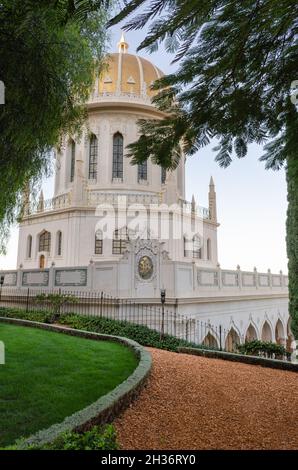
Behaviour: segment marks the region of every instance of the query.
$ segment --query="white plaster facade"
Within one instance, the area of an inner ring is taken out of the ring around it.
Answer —
[[[234,271],[221,269],[218,263],[216,193],[212,178],[209,187],[209,208],[201,208],[194,202],[185,203],[185,162],[183,157],[176,171],[168,172],[164,181],[161,168],[148,160],[146,178],[139,178],[138,167],[132,166],[125,156],[125,147],[138,139],[137,120],[144,118],[160,119],[162,115],[151,103],[153,92],[149,89],[150,82],[161,76],[162,72],[146,60],[126,53],[127,45],[123,38],[119,45],[119,53],[110,55],[108,70],[98,79],[88,105],[88,120],[81,136],[65,136],[56,156],[55,190],[52,201],[44,201],[42,194],[38,204],[33,204],[28,193],[24,194],[24,215],[20,227],[17,272],[2,272],[5,287],[29,288],[73,288],[108,293],[117,297],[134,299],[151,304],[159,302],[161,287],[166,289],[168,306],[198,321],[210,322],[215,327],[221,326],[227,332],[233,328],[240,338],[245,338],[249,326],[256,331],[256,337],[276,340],[276,328],[278,324],[283,343],[288,335],[288,306],[287,277],[280,274],[249,272],[242,272],[239,267]],[[116,228],[120,229],[137,220],[140,214],[150,214],[150,223],[145,227],[134,227],[120,254],[113,247],[113,235],[103,236],[100,253],[95,252],[95,234],[105,209],[114,209],[118,220]],[[114,175],[114,135],[121,135],[123,139],[123,171],[119,178]],[[90,178],[91,141],[95,137],[95,171]],[[185,228],[194,223],[196,227],[189,238],[190,244],[185,243]],[[50,244],[40,246],[40,234],[50,233]],[[196,232],[200,235],[200,250],[192,238]],[[163,233],[162,220],[169,232]],[[145,273],[139,269],[145,266]],[[262,328],[266,321],[265,333]]]

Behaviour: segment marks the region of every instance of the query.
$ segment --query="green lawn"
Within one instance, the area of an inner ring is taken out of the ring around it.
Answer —
[[[111,342],[90,340],[32,328],[11,325],[0,323],[0,340],[5,342],[6,358],[6,365],[0,365],[0,447],[11,444],[19,437],[26,437],[39,430],[61,421],[67,416],[90,404],[101,396],[105,394],[127,378],[137,366],[137,360],[129,349],[119,344]]]

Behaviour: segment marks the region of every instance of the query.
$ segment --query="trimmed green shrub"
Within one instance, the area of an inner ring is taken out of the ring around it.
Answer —
[[[31,311],[25,312],[27,311],[17,308],[13,307],[0,307],[0,316],[10,318],[16,318],[20,319],[33,321],[45,323],[49,323],[51,313],[46,311]]]
[[[147,327],[148,326],[134,324],[126,321],[122,321],[114,320],[102,317],[96,317],[81,315],[73,313],[60,314],[59,323],[75,329],[78,329],[105,334],[125,337],[133,340],[144,346],[148,346],[178,352],[178,348],[183,346],[204,349],[215,349],[213,348],[199,345],[165,334],[162,340],[160,340],[160,333]],[[0,308],[0,316],[23,319],[40,322],[50,323],[52,314],[48,312],[27,312],[23,310],[15,308]]]
[[[51,313],[49,320],[50,323],[53,323],[59,320],[61,313],[61,307],[67,304],[73,304],[78,302],[78,298],[74,296],[69,294],[59,293],[43,293],[36,296],[34,300],[36,304],[47,307]]]
[[[95,426],[90,430],[81,433],[75,432],[67,432],[63,433],[56,439],[52,442],[41,447],[37,446],[30,446],[25,449],[28,450],[115,450],[119,449],[117,441],[116,431],[113,425],[110,424],[105,426]],[[23,440],[19,440],[16,444],[5,448],[2,450],[16,450]]]
[[[266,342],[258,340],[254,340],[237,346],[237,348],[240,353],[248,355],[263,356],[267,357],[272,358],[273,356],[277,358],[281,358],[285,356],[286,352],[285,348],[281,345],[271,342]]]

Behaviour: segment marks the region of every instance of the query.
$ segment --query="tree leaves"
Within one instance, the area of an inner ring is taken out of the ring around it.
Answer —
[[[0,107],[0,174],[1,180],[0,203],[0,251],[4,249],[10,225],[15,221],[22,202],[22,191],[30,180],[33,190],[42,177],[49,174],[51,170],[51,158],[50,149],[57,145],[63,134],[78,132],[86,117],[85,104],[90,92],[99,62],[93,58],[101,59],[105,48],[106,35],[105,30],[106,16],[103,10],[96,12],[95,7],[105,2],[40,1],[20,0],[2,0],[0,12],[0,78],[5,84],[6,100],[4,105]],[[83,25],[75,15],[78,11],[85,15]],[[92,10],[88,15],[88,4]]]

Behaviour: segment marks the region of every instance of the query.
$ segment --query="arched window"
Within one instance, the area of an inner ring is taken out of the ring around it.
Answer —
[[[39,237],[39,249],[40,253],[42,251],[50,252],[51,244],[51,236],[50,232],[45,231],[41,233]]]
[[[113,162],[112,177],[116,179],[123,179],[123,136],[119,132],[113,135]]]
[[[62,254],[62,233],[63,232],[59,231],[57,233],[56,250],[57,256],[61,256]]]
[[[29,258],[30,259],[32,255],[32,237],[30,234],[27,239],[27,258]]]
[[[123,254],[127,247],[128,237],[128,231],[127,227],[124,227],[118,230],[115,230],[113,240],[112,249],[112,253],[115,254]]]
[[[202,259],[202,253],[201,240],[198,234],[193,237],[193,258]]]
[[[70,182],[73,182],[74,178],[75,168],[75,159],[76,145],[74,141],[75,140],[71,140],[69,146],[70,144]]]
[[[183,240],[184,244],[184,257],[192,257],[192,240],[186,239],[188,238],[184,236]]]
[[[147,160],[138,165],[138,181],[143,180],[147,181]]]
[[[166,180],[166,173],[167,173],[166,169],[162,167],[161,170],[161,183],[164,184],[165,184]]]
[[[97,230],[95,234],[95,246],[94,253],[97,254],[102,254],[103,252],[103,243],[102,234],[101,230]]]
[[[90,138],[89,145],[89,179],[96,179],[97,177],[97,169],[98,149],[98,140],[97,138],[93,133]]]
[[[211,239],[208,238],[207,241],[207,260],[211,260]]]

